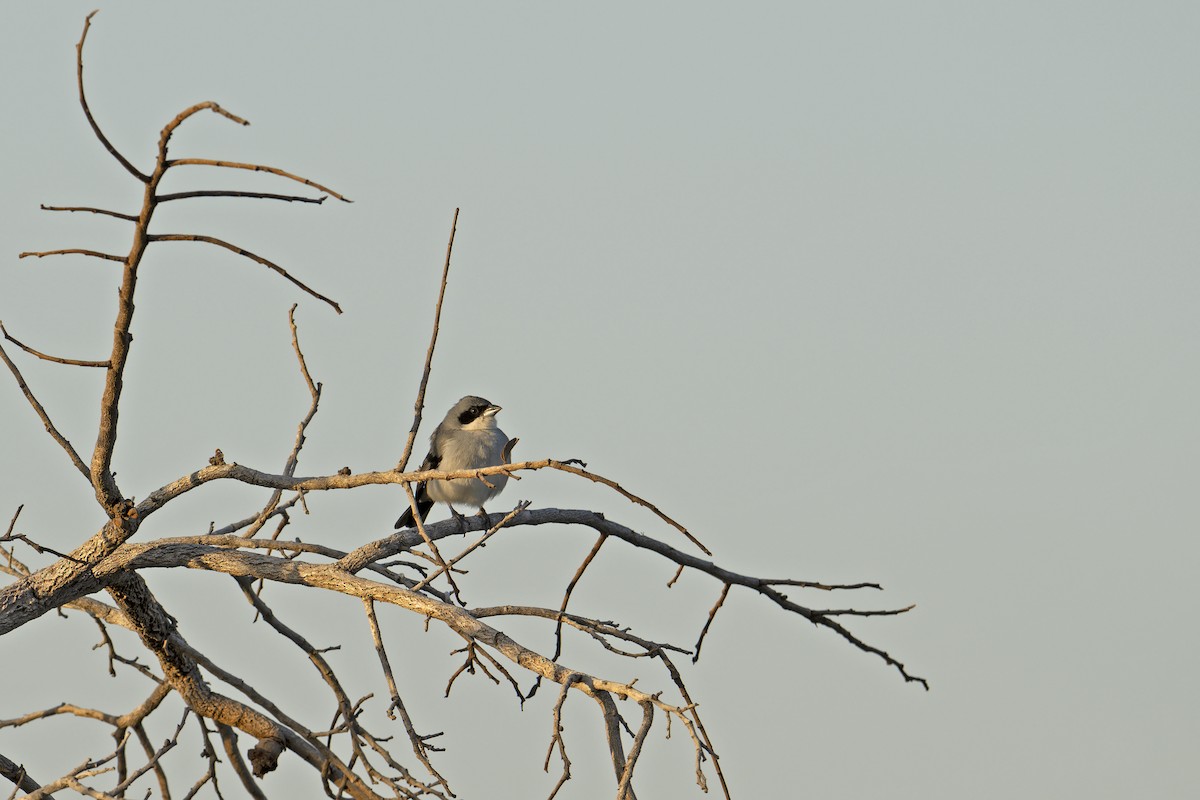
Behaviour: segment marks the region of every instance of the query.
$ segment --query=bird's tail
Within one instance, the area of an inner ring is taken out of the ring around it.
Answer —
[[[417,509],[419,513],[421,521],[424,522],[433,506],[434,502],[430,500],[424,491],[424,486],[419,486],[415,496]],[[411,506],[404,509],[404,511],[395,524],[397,530],[406,528],[415,527],[415,522]]]

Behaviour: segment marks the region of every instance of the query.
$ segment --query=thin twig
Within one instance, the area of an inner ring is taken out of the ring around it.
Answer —
[[[185,708],[182,717],[173,734],[158,750],[154,751],[148,762],[137,770],[111,790],[109,794],[120,797],[128,787],[144,774],[152,769],[156,768],[159,762],[168,751],[177,745],[179,736],[188,718],[192,714],[191,709]]]
[[[731,583],[725,583],[718,599],[712,608],[697,640],[692,658],[693,664],[698,661],[703,642],[718,611],[723,605],[731,587]]]
[[[295,321],[295,312],[298,304],[293,304],[289,310],[288,318],[293,348],[301,374],[309,390],[311,402],[308,412],[299,424],[293,447],[284,465],[283,474],[294,475],[298,462],[299,454],[306,440],[306,430],[318,411],[322,385],[314,382],[308,369],[299,341],[298,328]],[[253,538],[277,508],[282,495],[282,489],[275,489],[260,513],[258,519],[242,534],[246,538]],[[273,538],[277,538],[283,526],[277,529]]]
[[[565,590],[559,609],[559,616],[555,631],[555,650],[551,660],[557,660],[562,653],[562,631],[563,619],[572,593],[586,570],[594,560],[608,537],[602,532],[585,558],[577,569]]]
[[[53,255],[78,254],[94,257],[117,262],[125,262],[125,257],[82,248],[69,248],[46,251],[28,251],[19,253],[17,258],[35,257],[40,258]]]
[[[149,242],[170,241],[184,241],[201,242],[215,245],[223,248],[254,261],[274,271],[305,292],[331,306],[339,315],[343,312],[337,302],[314,290],[301,281],[290,274],[287,270],[271,261],[242,248],[215,237],[196,234],[156,234],[147,236]]]
[[[198,158],[183,158],[166,161],[165,167],[171,167],[189,165],[211,166],[225,168],[247,170],[272,174],[307,185],[347,203],[352,202],[341,194],[329,188],[310,180],[277,168],[257,164]]]
[[[5,339],[13,343],[26,352],[44,360],[67,365],[90,367],[106,368],[110,365],[110,361],[95,361],[71,359],[53,356],[38,351],[22,343],[10,335],[0,320],[0,331]]]
[[[763,579],[764,584],[776,586],[796,586],[802,588],[809,588],[827,591],[840,590],[854,590],[866,588],[871,588],[879,590],[883,589],[881,584],[874,582],[863,582],[851,584],[832,584],[791,579]]]
[[[93,116],[86,99],[83,78],[83,49],[92,19],[99,10],[90,12],[86,17],[83,31],[80,39],[76,46],[77,54],[77,81],[79,100],[88,122],[97,138],[109,153],[132,175],[142,182],[147,184],[151,177],[141,172],[135,167],[122,155],[118,152],[101,130]]]
[[[0,360],[3,360],[15,378],[20,389],[43,423],[46,430],[65,452],[82,475],[90,481],[91,477],[90,470],[70,443],[58,430],[50,419],[46,411],[33,394],[16,365],[10,359],[2,346],[0,346]]]
[[[394,720],[393,710],[398,711],[415,755],[438,784],[442,786],[449,792],[450,788],[444,777],[434,768],[428,757],[427,751],[443,751],[443,749],[429,744],[429,739],[441,736],[442,732],[423,736],[417,733],[410,716],[399,694],[383,640],[374,607],[374,602],[364,598],[363,602],[377,653],[391,696],[391,701],[386,713]]]
[[[559,695],[552,712],[552,720],[553,732],[544,763],[544,771],[548,772],[551,757],[557,745],[563,769],[558,780],[547,800],[553,800],[561,788],[571,777],[570,770],[571,762],[567,754],[563,737],[563,729],[561,717],[562,709],[570,689],[578,676],[576,673],[571,673],[564,679]]]
[[[647,508],[662,520],[678,530],[695,545],[707,555],[711,556],[712,552],[704,545],[686,528],[663,512],[654,504],[628,491],[612,480],[565,462],[550,460],[549,466],[567,472],[585,477],[593,481],[606,485],[636,504]]]
[[[74,207],[52,206],[42,204],[38,207],[42,210],[53,211],[82,212],[86,212],[113,217],[132,222],[136,222],[138,218],[136,216],[94,207]]]
[[[157,199],[160,203],[186,199],[206,197],[227,197],[261,199],[270,199],[293,202],[321,204],[329,197],[325,195],[318,198],[270,193],[224,190],[193,190],[159,195]]]
[[[644,701],[639,704],[643,712],[643,720],[632,744],[626,760],[624,770],[618,787],[617,798],[633,797],[631,785],[633,771],[652,723],[654,710],[654,703]]]
[[[442,568],[439,574],[444,574],[454,596],[460,604],[464,604],[461,595],[459,588],[453,577],[453,572],[449,567],[434,542],[425,531],[425,525],[420,515],[416,511],[416,500],[410,483],[404,483],[403,487],[411,508],[412,507],[417,530],[424,542],[429,548],[437,565]],[[422,584],[427,585],[429,580],[423,580]]]
[[[215,102],[205,101],[193,105],[182,111],[165,126],[160,133],[158,148],[159,152],[158,163],[162,165],[162,172],[167,168],[166,155],[170,140],[176,129],[184,122],[201,111],[208,110],[231,121],[243,126],[251,124],[246,120],[228,111]]]
[[[864,617],[877,616],[892,616],[908,612],[916,608],[916,604],[912,604],[902,608],[894,609],[872,610],[842,609],[813,609],[813,613],[826,617],[835,616],[860,616]]]
[[[413,591],[418,591],[424,588],[431,581],[453,567],[476,549],[485,546],[487,540],[510,522],[515,516],[529,507],[531,501],[520,501],[500,522],[488,529],[481,538],[472,544],[444,565],[440,566],[437,571],[429,575],[416,584],[409,588]]]
[[[397,471],[404,471],[407,467],[417,433],[421,423],[426,389],[431,373],[431,365],[439,330],[441,312],[447,284],[452,252],[460,209],[456,208],[454,213],[435,310],[434,321],[418,392],[414,405],[414,418],[401,459],[397,465]]]
[[[23,504],[19,504],[9,524],[3,537],[0,537],[0,539],[7,540],[12,534],[17,520],[23,509]]]

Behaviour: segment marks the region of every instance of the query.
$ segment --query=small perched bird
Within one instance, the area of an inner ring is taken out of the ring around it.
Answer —
[[[495,416],[502,408],[480,397],[466,396],[459,400],[449,411],[430,437],[430,449],[419,469],[450,471],[482,468],[502,464],[508,438],[496,425]],[[490,487],[478,478],[427,481],[418,484],[415,493],[416,505],[422,521],[426,519],[433,505],[438,502],[446,503],[457,517],[456,504],[481,508],[485,502],[500,493],[508,481],[507,474],[486,475]],[[396,523],[396,529],[411,527],[415,524],[411,507],[406,509]]]

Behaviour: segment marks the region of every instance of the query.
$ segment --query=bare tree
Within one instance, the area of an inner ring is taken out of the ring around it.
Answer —
[[[656,718],[681,727],[693,743],[696,783],[706,791],[713,775],[729,797],[716,752],[676,660],[697,659],[709,628],[733,587],[749,590],[893,667],[906,681],[929,686],[890,654],[856,636],[842,623],[848,617],[900,614],[910,609],[872,610],[814,608],[791,600],[784,590],[844,591],[881,588],[872,582],[844,585],[743,575],[718,565],[694,535],[651,503],[573,460],[511,461],[512,440],[505,465],[472,472],[406,471],[422,417],[457,224],[451,226],[432,331],[404,453],[393,469],[302,477],[296,473],[308,426],[317,412],[322,392],[306,365],[292,307],[289,318],[293,351],[312,400],[280,473],[227,462],[219,449],[209,461],[136,502],[122,491],[113,472],[139,269],[149,248],[168,242],[193,242],[224,248],[273,271],[306,294],[340,312],[339,305],[269,259],[211,235],[155,232],[154,215],[160,204],[208,196],[310,203],[347,199],[326,186],[276,167],[208,158],[170,158],[172,134],[193,116],[206,110],[242,126],[247,122],[210,101],[187,107],[162,129],[152,168],[143,172],[113,146],[92,116],[83,87],[83,50],[94,11],[76,45],[79,103],[95,136],[131,177],[145,186],[141,208],[133,213],[84,206],[41,206],[46,210],[90,213],[120,219],[133,227],[129,251],[121,255],[80,248],[21,253],[21,258],[76,254],[121,264],[122,276],[110,355],[102,361],[53,356],[28,346],[0,327],[4,339],[31,357],[104,373],[96,444],[87,461],[55,425],[3,345],[0,356],[48,433],[90,487],[108,522],[68,553],[54,551],[18,529],[20,505],[5,529],[0,569],[12,580],[0,590],[0,635],[37,623],[51,611],[84,613],[98,625],[113,676],[119,666],[149,680],[150,688],[138,705],[124,712],[61,704],[0,721],[0,727],[30,725],[63,715],[100,722],[109,728],[116,746],[97,746],[94,757],[79,765],[64,764],[58,777],[31,776],[20,766],[22,753],[0,754],[0,773],[30,797],[48,797],[62,789],[105,799],[152,793],[151,782],[168,798],[178,772],[167,760],[185,727],[194,725],[203,744],[202,773],[187,796],[231,771],[251,797],[265,797],[257,779],[276,769],[282,757],[297,758],[312,767],[312,777],[330,797],[454,797],[431,735],[420,733],[403,700],[377,615],[408,613],[443,626],[462,640],[446,691],[465,673],[481,674],[512,689],[522,703],[545,683],[557,685],[545,766],[559,774],[552,798],[572,775],[563,735],[562,710],[573,691],[596,702],[619,798],[634,798],[633,774]],[[313,542],[282,540],[292,509],[313,493],[394,483],[413,501],[412,483],[428,479],[510,477],[545,469],[561,471],[605,486],[657,515],[680,546],[643,534],[592,511],[531,507],[523,501],[505,513],[427,524],[382,536],[348,552]],[[228,574],[264,624],[284,638],[318,671],[337,714],[318,730],[306,704],[288,706],[189,643],[140,573],[149,568],[182,568]],[[675,582],[686,569],[713,578],[718,594],[691,649],[644,638],[618,623],[569,611],[573,590],[605,544],[629,548],[672,565]],[[469,608],[461,598],[462,562],[505,531],[539,524],[591,530],[595,542],[582,563],[564,568],[565,590],[558,608],[509,605]],[[325,654],[267,604],[262,589],[269,583],[291,584],[359,598],[372,637],[388,714],[404,731],[370,731],[360,717],[368,698],[352,698]],[[221,479],[266,489],[266,501],[256,512],[197,536],[152,539],[146,526],[169,502]],[[169,171],[194,166],[268,173],[315,190],[319,195],[215,190],[162,193],[159,186]],[[576,636],[620,657],[658,662],[643,681],[626,682],[572,668],[562,658],[566,637]],[[554,631],[554,650],[546,653],[524,645],[505,632],[505,619],[537,620]],[[183,712],[170,739],[156,748],[147,732],[147,719],[181,707]],[[119,653],[109,628],[133,630],[154,666]],[[449,558],[437,544],[460,534],[474,540]],[[19,557],[19,546],[32,549],[34,556]],[[255,742],[243,754],[243,736]]]

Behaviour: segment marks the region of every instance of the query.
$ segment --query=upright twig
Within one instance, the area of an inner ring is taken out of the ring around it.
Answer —
[[[424,577],[416,584],[409,588],[413,591],[419,591],[440,575],[450,570],[468,555],[477,549],[486,546],[486,541],[508,524],[518,514],[529,507],[530,501],[521,501],[499,522],[488,529],[481,538],[474,542],[452,559],[438,567],[436,571]]]
[[[552,736],[544,762],[543,771],[548,772],[551,758],[557,746],[562,767],[562,772],[547,800],[553,800],[564,784],[571,779],[571,762],[567,754],[563,734],[564,730],[561,717],[562,709],[572,686],[578,676],[574,672],[565,678],[552,712]]]
[[[284,465],[283,474],[293,476],[298,464],[299,454],[306,440],[306,431],[318,410],[322,387],[321,383],[314,382],[309,371],[299,341],[298,328],[295,321],[295,312],[298,304],[293,304],[289,310],[288,317],[293,349],[296,356],[299,369],[310,394],[310,406],[305,416],[299,424],[294,444]],[[282,494],[282,489],[275,489],[254,523],[242,534],[245,539],[253,538],[278,507]]]
[[[653,720],[654,708],[653,702],[643,701],[639,704],[642,709],[643,715],[643,720],[631,746],[619,784],[617,794],[617,798],[633,798],[631,786],[632,775]]]
[[[429,744],[429,740],[442,735],[441,733],[422,735],[417,732],[410,716],[400,696],[386,651],[372,600],[364,599],[363,601],[376,651],[391,695],[391,700],[386,713],[394,720],[393,710],[399,712],[401,720],[410,741],[414,754],[438,784],[452,794],[449,785],[441,774],[433,766],[428,756],[428,751],[441,751],[443,749]]]
[[[101,130],[93,115],[87,102],[84,86],[83,75],[83,48],[89,31],[92,18],[97,14],[99,10],[94,10],[86,16],[83,32],[76,46],[77,56],[77,84],[79,100],[88,122],[97,138],[105,148],[129,173],[140,181],[147,184],[151,178],[137,169],[122,155],[116,149]]]
[[[426,533],[425,524],[416,508],[416,500],[411,484],[404,482],[403,487],[410,505],[414,512],[414,520],[417,532],[431,552],[434,561],[439,567],[439,574],[444,574],[453,594],[461,605],[463,602],[459,588],[453,576],[453,572],[448,566],[434,540]],[[427,585],[429,580],[423,580],[421,585]]]
[[[421,422],[427,385],[430,377],[432,360],[439,331],[441,311],[446,290],[453,246],[456,232],[457,221],[460,209],[456,208],[453,216],[452,223],[435,310],[433,325],[417,396],[414,405],[414,418],[402,456],[397,465],[396,471],[402,472],[406,469]]]
[[[722,588],[721,594],[710,611],[696,642],[692,659],[693,663],[697,662],[700,656],[701,649],[704,641],[717,613],[724,603],[731,587],[731,583],[725,583]]]

